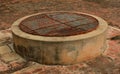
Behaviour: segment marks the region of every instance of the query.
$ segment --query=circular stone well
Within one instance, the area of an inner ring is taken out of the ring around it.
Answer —
[[[12,26],[13,39],[14,43],[14,48],[17,53],[26,59],[38,62],[42,64],[59,64],[63,65],[68,64],[73,64],[88,60],[96,57],[103,53],[103,52],[106,48],[106,31],[108,26],[106,22],[102,19],[99,17],[92,15],[84,13],[78,12],[61,11],[58,11],[54,12],[49,12],[39,13],[27,16],[24,17],[14,22]]]

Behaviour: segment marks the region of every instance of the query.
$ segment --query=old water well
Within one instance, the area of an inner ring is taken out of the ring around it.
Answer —
[[[14,44],[14,48],[17,53],[26,59],[38,62],[42,64],[51,64],[49,65],[55,64],[59,64],[63,65],[68,64],[73,64],[88,60],[96,57],[103,53],[103,52],[106,48],[106,31],[108,26],[106,22],[102,19],[99,17],[92,15],[84,13],[76,12],[58,11],[56,12],[49,12],[39,13],[27,16],[20,19],[15,22],[14,23],[12,26],[13,40]]]

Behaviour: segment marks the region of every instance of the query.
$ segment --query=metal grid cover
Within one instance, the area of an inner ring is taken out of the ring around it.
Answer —
[[[21,30],[27,33],[35,35],[46,36],[54,36],[56,37],[59,36],[57,37],[62,36],[70,36],[75,35],[82,34],[95,30],[98,26],[98,21],[94,18],[93,17],[81,14],[74,13],[60,12],[56,12],[54,13],[50,13],[42,14],[30,17],[21,22],[19,26]]]

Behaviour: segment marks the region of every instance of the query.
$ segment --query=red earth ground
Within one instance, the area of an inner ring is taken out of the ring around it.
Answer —
[[[13,22],[19,18],[24,16],[27,15],[40,12],[49,11],[47,12],[52,11],[75,11],[84,12],[96,15],[101,17],[107,21],[108,21],[109,25],[115,26],[120,28],[120,24],[119,26],[120,20],[120,0],[0,0],[0,27],[1,25],[0,30],[2,30],[10,27]]]

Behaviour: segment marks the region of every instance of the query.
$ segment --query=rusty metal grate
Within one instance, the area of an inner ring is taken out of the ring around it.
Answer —
[[[27,33],[35,35],[46,36],[68,36],[82,34],[95,30],[98,26],[98,21],[94,18],[93,17],[81,14],[72,13],[62,12],[57,12],[53,13],[50,13],[42,14],[30,17],[31,18],[28,18],[21,22],[19,26],[21,30]]]

